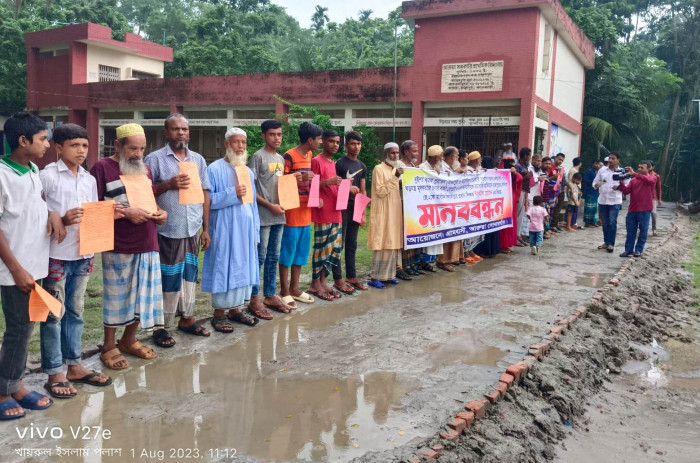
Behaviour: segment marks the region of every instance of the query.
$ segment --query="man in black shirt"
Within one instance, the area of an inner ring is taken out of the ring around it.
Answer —
[[[365,225],[364,213],[361,225],[353,220],[355,195],[359,193],[366,195],[366,185],[367,169],[364,163],[358,159],[362,144],[362,137],[357,131],[349,131],[345,136],[346,155],[339,159],[336,163],[336,172],[339,177],[352,179],[347,209],[342,212],[342,225],[343,245],[345,249],[345,263],[346,277],[343,281],[341,266],[333,266],[334,288],[347,294],[353,293],[355,289],[366,290],[367,286],[357,279],[355,264],[359,227]]]

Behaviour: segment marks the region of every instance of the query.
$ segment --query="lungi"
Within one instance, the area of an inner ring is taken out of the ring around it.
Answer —
[[[252,292],[253,285],[248,285],[228,290],[229,291],[222,293],[212,293],[212,307],[215,309],[232,309],[239,308],[246,304],[250,300]]]
[[[322,274],[322,270],[326,268],[326,275],[331,275],[332,267],[340,266],[340,258],[343,246],[342,235],[342,225],[338,223],[314,223],[314,242],[312,260],[313,271],[312,276],[313,279],[319,279]]]
[[[159,234],[158,238],[160,253],[164,313],[165,327],[171,327],[177,314],[185,317],[192,317],[194,313],[197,277],[198,277],[198,264],[199,242],[198,236],[180,239],[169,238]]]
[[[140,321],[142,330],[158,329],[164,327],[163,299],[162,293],[160,260],[158,252],[150,252],[131,254],[107,252],[102,252],[103,280],[103,324],[107,327],[115,327],[128,325]]]
[[[388,250],[372,251],[372,263],[371,278],[382,281],[392,280],[396,275],[397,266],[401,266],[401,250],[395,249],[397,250]]]
[[[463,249],[462,240],[443,243],[443,253],[437,257],[437,262],[441,264],[453,264],[458,262],[463,256]]]
[[[599,221],[598,214],[598,196],[594,195],[588,195],[584,197],[585,204],[584,207],[584,223],[588,225],[594,225]]]

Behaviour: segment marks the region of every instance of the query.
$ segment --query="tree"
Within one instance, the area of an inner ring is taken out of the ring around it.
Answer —
[[[319,5],[316,5],[314,14],[311,16],[312,24],[312,28],[317,32],[321,31],[326,23],[329,21],[329,16],[325,13],[328,11],[328,7],[323,7]]]
[[[370,19],[370,17],[373,13],[373,10],[369,9],[359,10],[359,20],[360,22],[364,22]]]

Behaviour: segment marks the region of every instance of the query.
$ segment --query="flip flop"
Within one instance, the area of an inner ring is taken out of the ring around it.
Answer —
[[[346,282],[351,285],[358,290],[364,291],[369,289],[368,288],[367,285],[364,284],[360,282],[356,282],[348,281]]]
[[[339,292],[333,289],[330,289],[331,293],[335,299],[338,299],[342,297],[342,294]]]
[[[265,320],[271,320],[273,319],[273,315],[269,312],[264,304],[263,305],[262,310],[254,310],[249,303],[248,307],[248,310],[254,317]]]
[[[113,370],[122,370],[128,368],[129,364],[125,357],[123,356],[118,348],[115,348],[109,351],[100,353],[100,359],[105,366],[106,367]],[[119,367],[115,367],[115,364],[121,361],[123,362],[123,366]]]
[[[411,281],[412,279],[412,278],[406,271],[402,270],[398,272],[397,272],[396,276],[401,279],[407,281]]]
[[[291,295],[292,298],[296,301],[297,301],[309,304],[314,303],[315,301],[307,292],[303,292],[298,296]]]
[[[370,286],[378,289],[382,289],[386,287],[386,285],[380,281],[378,280],[372,280],[367,284]]]
[[[194,335],[195,336],[208,337],[212,334],[206,330],[202,325],[195,322],[195,323],[189,326],[185,327],[178,325],[178,330],[182,331],[188,334]]]
[[[308,290],[308,294],[309,293],[323,300],[327,301],[331,301],[335,299],[335,297],[331,294],[322,294],[316,291]]]
[[[278,296],[275,296],[275,301],[280,303],[278,304],[273,304],[265,303],[263,299],[263,304],[267,307],[278,312],[285,314],[291,313],[291,309],[287,306],[287,304],[281,300]]]
[[[59,399],[67,399],[75,397],[77,395],[77,391],[76,393],[61,394],[53,391],[54,388],[70,388],[71,386],[70,382],[66,381],[64,382],[54,382],[50,383],[48,382],[43,385],[44,389],[53,397]]]
[[[387,284],[398,285],[399,283],[399,281],[398,280],[394,278],[394,279],[383,281],[383,283]]]
[[[230,334],[234,331],[233,327],[227,318],[228,317],[214,317],[211,319],[211,323],[215,331],[226,334]]]
[[[339,291],[347,295],[351,295],[355,293],[355,289],[351,284],[347,283],[345,283],[345,284],[342,288],[334,284],[333,287],[337,289]]]
[[[7,421],[21,418],[26,416],[26,412],[22,412],[21,414],[13,415],[7,415],[5,412],[11,409],[20,407],[19,403],[13,398],[10,398],[0,403],[0,421]]]
[[[80,378],[71,380],[72,384],[86,384],[98,387],[104,387],[108,386],[112,384],[112,378],[108,377],[108,380],[104,382],[95,381],[91,379],[101,376],[100,373],[93,370],[92,372]]]
[[[39,406],[38,403],[41,399],[47,397],[35,391],[32,391],[20,400],[16,401],[18,405],[25,409],[32,410],[43,410],[49,407],[54,403],[52,399],[49,399],[49,403],[43,406]]]
[[[290,310],[294,310],[298,308],[298,306],[295,301],[294,298],[290,295],[288,295],[281,298],[282,302],[287,305],[290,309]]]

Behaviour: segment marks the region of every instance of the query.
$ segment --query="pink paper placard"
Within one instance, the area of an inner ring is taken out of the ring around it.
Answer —
[[[339,185],[336,206],[336,210],[346,210],[348,205],[349,195],[350,188],[352,180],[350,179],[343,179]]]
[[[312,179],[310,188],[309,199],[307,205],[309,207],[319,207],[319,199],[320,179],[320,175],[315,175]]]
[[[365,209],[372,199],[360,193],[358,193],[355,197],[354,207],[353,220],[358,223],[362,223],[363,218]]]

